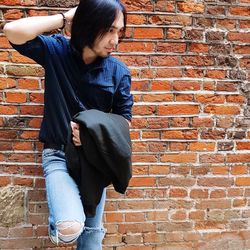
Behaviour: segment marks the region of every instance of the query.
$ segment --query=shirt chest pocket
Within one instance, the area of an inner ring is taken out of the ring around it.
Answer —
[[[91,73],[87,74],[87,80],[88,84],[94,88],[96,88],[113,93],[114,89],[114,85],[112,80],[112,76],[107,76],[104,74],[98,73],[100,74],[89,74]]]
[[[113,103],[114,85],[112,80],[112,76],[105,76],[105,74],[87,74],[86,80],[85,83],[85,89],[87,96],[87,100],[86,100],[91,108],[93,108],[106,112],[110,112]]]

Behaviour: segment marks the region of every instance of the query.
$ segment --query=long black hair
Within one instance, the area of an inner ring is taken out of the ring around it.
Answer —
[[[116,18],[119,11],[123,12],[124,18],[124,25],[123,36],[125,35],[126,23],[127,16],[125,6],[118,0],[81,0],[77,8],[72,22],[71,33],[71,38],[70,42],[72,47],[80,53],[82,53],[84,47],[87,46],[92,48],[97,37],[102,37],[109,30]]]

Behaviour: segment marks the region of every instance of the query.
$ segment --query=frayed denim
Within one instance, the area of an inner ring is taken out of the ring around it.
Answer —
[[[49,232],[50,238],[54,244],[65,243],[71,243],[77,240],[77,250],[102,250],[102,243],[105,233],[103,226],[102,219],[106,196],[106,190],[104,190],[101,200],[97,207],[95,217],[86,217],[83,208],[82,203],[77,185],[68,173],[64,152],[59,150],[49,149],[43,149],[42,162],[46,185],[46,189],[49,211]],[[72,233],[61,233],[63,232],[67,232],[68,229]]]

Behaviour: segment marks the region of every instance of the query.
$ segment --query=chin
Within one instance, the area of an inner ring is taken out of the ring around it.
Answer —
[[[109,57],[111,53],[108,53],[100,55],[100,57],[104,58]]]

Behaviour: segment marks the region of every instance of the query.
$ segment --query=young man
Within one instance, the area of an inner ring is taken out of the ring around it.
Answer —
[[[98,205],[95,217],[86,217],[84,212],[79,193],[78,187],[69,175],[67,169],[64,150],[67,139],[67,133],[71,119],[77,113],[86,109],[95,109],[105,112],[110,112],[121,115],[129,121],[131,120],[131,109],[134,101],[130,92],[131,79],[129,71],[123,63],[110,56],[111,52],[115,50],[119,39],[125,33],[126,13],[124,6],[118,0],[82,0],[78,7],[61,14],[49,16],[30,17],[7,23],[4,28],[4,32],[13,47],[22,54],[34,60],[45,68],[45,88],[44,115],[40,130],[39,139],[45,144],[42,156],[42,163],[44,171],[49,211],[49,233],[51,240],[55,243],[71,243],[77,239],[77,250],[102,250],[102,242],[104,235],[102,221],[105,199],[105,190]],[[65,24],[72,22],[70,40],[60,34],[49,36],[41,34],[60,28],[64,28]],[[79,125],[71,121],[72,133],[72,139],[75,146],[81,145],[79,134]]]

